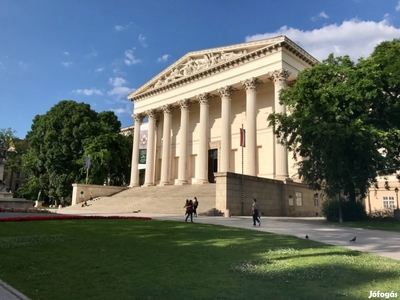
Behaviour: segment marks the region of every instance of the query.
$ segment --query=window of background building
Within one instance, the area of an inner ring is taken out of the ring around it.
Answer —
[[[296,206],[302,206],[302,193],[300,192],[296,192]]]
[[[395,205],[394,196],[383,196],[383,207],[388,209],[395,208]]]
[[[293,206],[293,197],[290,195],[288,199],[289,201],[289,206]]]
[[[319,196],[317,192],[315,195],[314,193],[314,206],[319,206]]]

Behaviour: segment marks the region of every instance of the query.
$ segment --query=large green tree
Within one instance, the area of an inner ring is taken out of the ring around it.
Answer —
[[[339,193],[343,193],[349,196],[350,201],[355,201],[357,194],[365,195],[371,183],[375,182],[378,175],[389,174],[394,171],[387,149],[382,143],[387,136],[386,126],[378,112],[386,105],[382,79],[383,71],[373,59],[360,59],[358,63],[354,63],[348,56],[335,57],[331,54],[328,58],[311,69],[306,69],[300,73],[294,86],[283,90],[281,94],[281,103],[287,106],[289,114],[271,114],[269,120],[281,142],[286,145],[298,161],[299,175],[312,189],[318,190],[323,188],[332,196]],[[377,126],[380,121],[382,126]]]
[[[45,115],[38,115],[34,118],[31,130],[26,137],[30,146],[29,150],[24,156],[24,165],[30,176],[30,181],[26,187],[35,187],[51,198],[61,198],[71,195],[72,183],[84,183],[86,179],[85,159],[89,154],[91,158],[91,165],[88,184],[102,184],[106,179],[117,185],[128,183],[130,163],[131,140],[119,134],[121,125],[113,112],[106,112],[98,113],[91,109],[90,105],[69,100],[63,100],[53,107]],[[102,160],[98,157],[108,157]]]

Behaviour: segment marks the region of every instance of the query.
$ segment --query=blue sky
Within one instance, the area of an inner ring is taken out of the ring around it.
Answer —
[[[368,56],[379,42],[400,37],[400,0],[285,0],[117,0],[110,1],[88,0],[0,0],[0,128],[12,128],[18,137],[23,138],[30,129],[34,116],[44,114],[61,100],[68,99],[88,103],[97,112],[111,110],[116,113],[123,127],[133,124],[132,116],[133,104],[127,100],[127,95],[142,85],[188,52],[281,35],[287,36],[321,61],[330,53],[341,55],[349,54],[355,61],[361,56]]]

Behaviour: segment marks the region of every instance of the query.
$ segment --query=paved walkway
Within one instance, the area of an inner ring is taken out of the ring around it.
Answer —
[[[232,218],[200,216],[194,219],[194,223],[199,223],[219,225],[260,231],[293,236],[303,238],[308,235],[310,240],[316,241],[332,245],[345,247],[354,250],[370,253],[397,260],[400,260],[400,233],[394,232],[353,228],[337,226],[329,224],[322,218],[311,218],[265,217],[261,218],[261,226],[253,227],[251,217],[230,217]],[[147,216],[157,220],[168,220],[180,222],[184,221],[183,213],[179,215],[152,214],[136,213],[109,213],[90,211],[83,211],[61,210],[55,211],[60,214],[85,215],[98,215],[109,216],[113,215],[128,216]],[[29,299],[13,289],[0,280],[0,300],[25,300]],[[16,213],[1,213],[0,218],[15,217]],[[357,236],[356,242],[352,243],[348,241]]]

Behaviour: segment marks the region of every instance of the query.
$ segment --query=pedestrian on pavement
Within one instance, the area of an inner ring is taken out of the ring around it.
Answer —
[[[187,208],[189,201],[189,199],[186,199],[186,202],[184,206],[182,207],[185,208],[185,217],[187,214]]]
[[[194,196],[193,207],[193,213],[196,218],[197,216],[197,206],[198,208],[199,203],[196,196],[195,198]]]
[[[252,206],[253,218],[253,226],[256,226],[256,222],[258,222],[259,227],[261,224],[261,222],[259,218],[259,207],[256,199],[254,197]]]
[[[187,213],[185,221],[186,223],[190,215],[191,221],[192,223],[193,221],[193,204],[192,200],[189,200],[189,201],[186,206],[186,211]]]

